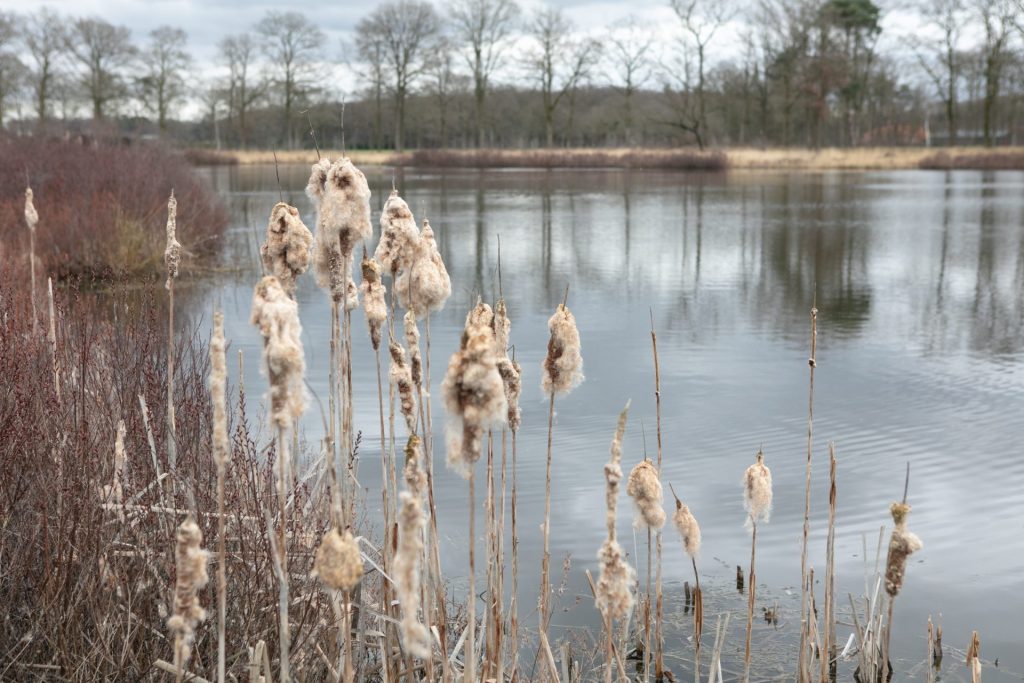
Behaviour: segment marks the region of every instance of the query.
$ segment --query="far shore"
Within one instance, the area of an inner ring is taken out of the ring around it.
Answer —
[[[991,148],[979,147],[881,147],[809,149],[801,148],[738,148],[699,150],[695,148],[565,148],[543,149],[433,149],[402,152],[363,150],[348,150],[347,155],[358,165],[469,168],[637,168],[707,171],[743,170],[780,170],[803,171],[931,169],[972,169],[995,170],[1024,169],[1024,146]],[[275,152],[271,150],[220,150],[198,149],[185,152],[195,164],[273,164]],[[316,153],[311,150],[276,151],[277,161],[282,164],[308,164]],[[330,158],[340,156],[339,150],[323,150],[321,154]]]

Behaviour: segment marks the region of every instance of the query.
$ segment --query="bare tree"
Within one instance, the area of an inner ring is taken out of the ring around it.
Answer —
[[[8,102],[20,90],[26,75],[26,69],[13,50],[15,38],[20,30],[20,19],[12,13],[0,11],[0,128],[2,128]]]
[[[361,58],[368,62],[381,58],[382,65],[386,69],[382,75],[386,78],[390,75],[390,88],[394,98],[395,120],[395,150],[401,152],[405,145],[406,98],[415,84],[426,71],[436,46],[434,42],[440,33],[440,20],[432,5],[424,0],[399,0],[383,4],[357,25],[357,48]]]
[[[25,45],[35,64],[32,70],[32,80],[37,117],[41,123],[48,119],[49,103],[59,60],[66,49],[66,28],[61,17],[45,6],[27,19],[23,28]]]
[[[454,70],[455,52],[454,47],[450,41],[442,39],[437,45],[432,58],[429,63],[428,70],[431,92],[437,103],[439,130],[439,142],[442,147],[448,147],[449,113],[452,97],[460,79]]]
[[[113,25],[101,19],[86,18],[77,20],[67,38],[67,48],[82,68],[79,79],[81,85],[91,103],[94,120],[104,120],[110,106],[127,95],[126,70],[132,63],[138,50],[132,45],[130,31],[125,27]]]
[[[512,0],[454,0],[450,8],[450,14],[456,28],[456,36],[468,45],[469,51],[467,60],[472,71],[474,87],[474,112],[478,147],[483,147],[485,140],[485,101],[492,74],[500,66],[502,53],[506,40],[513,29],[520,12],[518,5]]]
[[[661,66],[661,78],[663,82],[663,95],[668,114],[667,118],[660,119],[658,122],[692,136],[700,149],[704,148],[705,143],[701,109],[694,82],[692,48],[684,41]]]
[[[227,95],[226,99],[230,115],[234,115],[237,119],[238,132],[240,145],[245,148],[248,142],[248,128],[247,119],[250,109],[266,94],[267,86],[266,80],[256,75],[257,45],[251,33],[244,32],[224,37],[219,44],[220,57],[227,63],[228,69]]]
[[[555,117],[559,106],[567,95],[586,79],[600,56],[600,44],[593,39],[572,37],[573,25],[559,9],[545,8],[535,14],[529,28],[532,37],[535,44],[527,56],[527,65],[540,86],[545,124],[546,146],[554,147]]]
[[[138,81],[142,104],[156,116],[160,133],[165,131],[170,108],[185,95],[185,72],[192,62],[191,57],[186,51],[187,35],[183,29],[166,26],[162,26],[150,32],[150,43],[142,53],[141,58],[144,70]]]
[[[919,63],[933,84],[946,112],[948,132],[948,144],[955,146],[957,142],[958,116],[958,91],[962,68],[960,46],[963,29],[966,23],[965,8],[962,0],[927,0],[920,3],[919,11],[925,22],[925,29],[935,29],[938,34],[938,39],[916,38],[912,40]]]
[[[706,93],[706,75],[707,47],[717,32],[731,17],[734,10],[729,2],[720,2],[713,0],[671,0],[672,7],[681,20],[692,46],[695,57],[696,74],[695,97],[696,95],[699,134],[695,134],[701,147],[707,131]]]
[[[632,16],[622,28],[613,32],[608,38],[610,57],[618,79],[618,89],[622,92],[624,99],[623,128],[626,145],[634,145],[633,124],[633,101],[636,91],[648,81],[652,74],[651,50],[654,44],[653,32],[647,27],[640,26]]]
[[[985,146],[993,145],[993,131],[996,113],[1005,67],[1010,58],[1009,45],[1015,14],[1015,7],[1011,0],[975,0],[974,9],[982,25],[983,39],[980,49],[984,72],[983,117],[983,134]]]
[[[322,76],[319,63],[325,38],[324,33],[302,13],[291,11],[285,12],[269,11],[255,27],[262,40],[261,46],[272,68],[276,73],[275,84],[279,87],[282,100],[284,123],[284,141],[290,148],[294,143],[292,114],[297,102],[315,88],[317,80]]]

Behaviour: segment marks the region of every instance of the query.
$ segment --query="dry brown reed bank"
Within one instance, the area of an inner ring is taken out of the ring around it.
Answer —
[[[1015,170],[1024,169],[1024,147],[999,148],[971,147],[942,148],[906,147],[864,147],[860,148],[827,148],[816,150],[801,148],[727,148],[703,151],[690,148],[579,148],[519,150],[515,149],[440,149],[420,150],[399,154],[387,151],[352,151],[348,153],[357,165],[388,165],[465,168],[622,168],[711,171],[730,170],[776,170],[797,171],[938,169]],[[188,150],[185,155],[197,165],[240,164],[273,164],[273,152],[265,150]],[[277,151],[279,163],[308,163],[310,150]]]

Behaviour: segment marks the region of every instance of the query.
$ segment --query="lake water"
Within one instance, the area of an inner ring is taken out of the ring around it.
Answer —
[[[735,591],[735,566],[749,564],[749,536],[743,526],[741,477],[761,444],[773,473],[775,502],[771,523],[758,528],[759,607],[778,604],[779,626],[758,621],[754,636],[755,669],[761,679],[784,678],[795,668],[806,448],[809,312],[816,295],[819,310],[810,563],[824,574],[829,440],[839,455],[836,558],[842,622],[850,623],[847,592],[864,593],[864,538],[872,560],[880,526],[889,523],[888,504],[902,496],[905,467],[910,462],[910,526],[926,544],[911,560],[905,587],[896,604],[896,678],[924,679],[925,629],[929,614],[945,628],[945,680],[968,679],[961,654],[975,628],[980,633],[986,680],[1020,680],[1024,665],[1020,620],[1024,587],[1024,174],[999,172],[742,173],[714,175],[607,171],[398,171],[367,168],[376,213],[394,182],[418,217],[429,216],[451,275],[454,295],[431,323],[433,381],[437,387],[468,311],[479,295],[494,301],[499,235],[503,282],[517,358],[524,368],[519,460],[523,624],[534,629],[543,506],[547,405],[539,386],[549,317],[570,284],[569,304],[580,326],[586,382],[556,405],[551,543],[555,568],[568,555],[573,560],[552,630],[557,639],[597,622],[583,570],[597,571],[595,554],[604,536],[604,466],[618,411],[632,398],[624,465],[630,467],[656,448],[650,318],[657,328],[662,380],[664,476],[695,512],[704,533],[700,575],[707,592],[705,644],[712,642],[715,614],[734,613],[726,654],[731,670],[742,653],[746,598]],[[260,338],[247,319],[257,271],[256,246],[279,194],[273,166],[207,169],[234,217],[226,254],[242,274],[199,283],[198,316],[222,306],[231,347],[245,350],[247,387],[254,398],[266,383],[258,374]],[[375,370],[360,310],[355,315],[356,426],[364,432],[360,480],[368,492],[371,520],[379,513],[379,461]],[[435,486],[447,576],[464,585],[467,486],[446,468],[438,450]],[[310,386],[322,398],[327,388],[329,310],[326,298],[307,276],[298,290]],[[665,534],[667,612],[683,624],[681,586],[693,574],[670,527]],[[283,199],[299,207],[308,226],[316,222],[303,190],[309,167],[283,167],[281,173]],[[620,534],[634,564],[646,562],[642,543],[630,530],[629,500],[620,498]],[[686,627],[668,632],[667,651],[691,657]],[[303,423],[311,443],[322,433],[315,409]],[[839,624],[841,646],[851,630]],[[679,675],[689,667],[670,657]]]

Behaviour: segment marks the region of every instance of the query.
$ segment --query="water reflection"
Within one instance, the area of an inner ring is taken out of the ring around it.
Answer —
[[[429,216],[453,280],[453,298],[432,323],[434,368],[444,368],[467,310],[478,297],[494,298],[500,234],[503,288],[513,320],[513,340],[524,369],[521,500],[523,529],[536,529],[544,485],[536,464],[543,454],[546,422],[537,371],[547,339],[545,320],[571,283],[571,304],[581,325],[587,382],[559,407],[554,479],[560,490],[552,530],[553,555],[574,557],[568,593],[586,596],[585,578],[603,531],[603,465],[615,416],[629,397],[635,418],[627,434],[627,462],[637,460],[645,449],[639,421],[653,425],[649,320],[654,313],[662,356],[666,457],[665,474],[699,517],[706,541],[701,583],[728,585],[730,571],[749,551],[742,524],[738,479],[762,441],[776,482],[776,510],[759,543],[759,577],[783,603],[784,621],[795,619],[784,592],[799,581],[799,531],[803,509],[803,462],[806,434],[808,311],[814,299],[821,310],[814,452],[825,454],[828,439],[836,440],[841,464],[837,544],[840,594],[862,590],[862,534],[876,534],[890,501],[901,492],[904,463],[911,462],[915,528],[927,544],[901,598],[901,619],[922,624],[929,613],[943,612],[949,641],[965,643],[972,627],[987,635],[986,654],[1024,670],[1024,657],[1012,643],[1018,619],[1011,598],[1024,588],[1020,518],[1024,503],[1024,464],[1015,454],[1024,423],[1024,197],[1021,173],[933,172],[721,175],[600,171],[450,171],[371,169],[367,173],[378,210],[395,182],[418,216]],[[279,193],[314,224],[303,190],[309,169],[282,166],[279,192],[273,167],[236,167],[208,171],[231,204],[236,238],[227,246],[232,264],[255,266],[257,238]],[[299,290],[311,387],[325,391],[327,319],[322,294],[308,281]],[[246,320],[252,275],[211,285],[202,309],[221,301],[227,310],[228,336],[254,360],[260,350]],[[454,550],[465,546],[465,485],[443,470],[438,473],[439,523]],[[523,585],[533,588],[539,563],[538,538],[523,536]],[[356,386],[374,386],[371,355],[356,348]],[[376,424],[376,394],[357,400],[356,424]],[[826,467],[814,469],[814,520],[822,520]],[[593,620],[587,605],[558,616],[561,627]],[[685,566],[666,567],[670,589],[689,577]],[[813,527],[812,558],[822,558],[824,529]],[[898,647],[916,653],[917,631],[907,631]],[[360,481],[372,490],[376,468],[367,465]],[[446,571],[459,576],[457,552]],[[316,420],[310,420],[306,437],[316,439]],[[713,609],[734,609],[726,596]],[[247,386],[262,382],[252,367]]]

